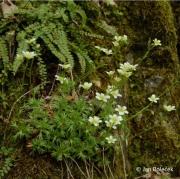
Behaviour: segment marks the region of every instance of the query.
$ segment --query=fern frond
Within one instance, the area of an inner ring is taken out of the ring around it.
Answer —
[[[4,69],[5,71],[9,69],[10,69],[10,65],[8,53],[8,49],[6,41],[3,37],[0,39],[0,57],[2,58],[3,62]]]
[[[70,48],[69,48],[67,36],[64,30],[62,28],[62,30],[60,29],[56,29],[58,30],[54,30],[56,31],[52,34],[54,39],[55,41],[54,42],[58,47],[60,51],[64,56],[65,57],[67,62],[70,64],[71,64],[72,68],[74,66],[74,62],[73,57],[70,51]],[[55,39],[57,38],[57,36],[59,37],[56,41]]]
[[[74,66],[74,62],[73,57],[70,51],[69,44],[68,45],[69,39],[68,41],[67,36],[61,25],[57,25],[59,26],[57,27],[53,25],[51,27],[51,25],[47,27],[44,26],[43,28],[44,34],[40,36],[51,51],[60,61],[60,62],[67,63],[71,64],[72,68]]]
[[[31,24],[25,28],[25,32],[28,34],[33,34],[36,36],[34,37],[39,37],[42,33],[41,24],[38,22],[34,22],[36,23]]]
[[[14,61],[13,62],[12,71],[13,69],[13,71],[14,76],[17,72],[19,68],[24,61],[24,58],[18,55],[17,55]]]
[[[86,65],[85,59],[84,58],[80,53],[76,52],[77,57],[78,57],[81,68],[81,72],[84,73],[85,73]]]
[[[63,57],[65,56],[61,54],[56,46],[52,43],[50,39],[44,35],[42,36],[41,37],[41,38],[47,46],[53,55],[54,54],[60,61],[65,63],[66,61],[65,57]]]
[[[65,8],[58,8],[56,12],[57,18],[62,18],[65,23],[69,22],[69,18],[67,14],[65,13],[67,9]]]
[[[27,33],[24,31],[22,31],[18,33],[16,39],[18,42],[17,54],[13,62],[12,69],[12,70],[14,74],[15,75],[22,64],[23,64],[24,60],[23,55],[22,57],[22,52],[28,49],[28,46],[26,42],[25,41]]]
[[[39,57],[38,59],[38,63],[39,73],[41,81],[41,87],[44,88],[45,84],[46,86],[47,80],[47,69],[45,64],[42,58]]]
[[[86,23],[87,18],[86,14],[83,9],[72,1],[67,1],[67,9],[69,12],[72,20],[76,20],[75,19],[77,16],[78,14],[81,18],[81,21],[84,26]]]
[[[98,34],[94,34],[89,32],[83,31],[81,31],[77,32],[81,35],[88,37],[99,39],[102,39],[100,40],[104,39],[104,36]]]
[[[79,62],[79,63],[81,67],[81,72],[84,73],[85,73],[85,72],[87,68],[87,67],[91,67],[93,66],[93,62],[89,56],[88,55],[86,50],[81,48],[75,44],[73,43],[71,43],[71,45],[73,52],[77,55]]]

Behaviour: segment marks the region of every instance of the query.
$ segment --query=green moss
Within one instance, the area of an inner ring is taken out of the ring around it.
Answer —
[[[143,106],[146,104],[148,95],[152,93],[158,94],[162,94],[162,89],[166,89],[170,86],[172,81],[176,80],[179,69],[177,46],[178,42],[177,31],[175,24],[175,20],[171,5],[169,1],[153,1],[149,2],[145,1],[141,2],[119,2],[118,4],[119,8],[124,10],[124,18],[123,23],[119,22],[119,28],[121,28],[121,32],[123,32],[129,36],[131,40],[131,47],[130,52],[133,53],[136,62],[138,63],[138,59],[135,57],[141,57],[144,53],[147,47],[147,42],[149,38],[153,39],[156,38],[162,40],[162,46],[152,51],[152,53],[144,63],[144,67],[140,73],[133,79],[135,87],[129,91],[129,105],[132,113],[139,110]],[[162,106],[157,106],[148,112],[137,119],[135,119],[130,123],[131,129],[131,135],[128,150],[128,157],[131,162],[131,168],[129,172],[133,178],[136,171],[133,170],[139,166],[146,166],[148,167],[160,165],[171,165],[173,162],[175,167],[177,161],[178,164],[179,152],[178,137],[179,126],[177,122],[178,117],[174,116],[170,116],[166,117],[162,110]],[[157,88],[152,91],[144,87],[146,80],[154,76],[159,76],[163,78],[163,83]],[[165,101],[170,101],[178,107],[178,103],[172,94],[171,94],[174,89],[177,93],[177,90],[175,86],[171,91],[161,98],[161,104]],[[150,114],[154,111],[154,115]],[[156,114],[163,114],[164,115],[158,115]],[[170,97],[169,94],[173,96]]]
[[[130,38],[133,40],[132,45],[136,47],[135,48],[137,51],[138,49],[142,50],[146,47],[148,39],[150,38],[152,39],[157,38],[161,40],[163,45],[163,46],[160,51],[164,51],[164,47],[165,48],[169,47],[169,52],[171,57],[170,62],[173,61],[173,62],[176,66],[178,62],[177,48],[176,50],[177,42],[177,37],[175,25],[174,21],[174,16],[172,10],[171,4],[167,1],[154,1],[152,2],[143,1],[139,2],[119,2],[119,7],[122,8],[122,5],[126,11],[124,12],[126,20],[126,23],[124,28],[126,29],[126,33],[130,35]]]

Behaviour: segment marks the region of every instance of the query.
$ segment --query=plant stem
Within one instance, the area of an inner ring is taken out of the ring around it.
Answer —
[[[124,153],[122,144],[121,140],[121,136],[119,141],[121,149],[121,150],[123,162],[124,178],[127,179],[126,166],[125,156]]]
[[[37,86],[30,90],[25,93],[18,98],[13,104],[7,119],[7,122],[9,122],[11,116],[13,111],[16,104],[17,103],[25,96],[31,92],[35,89],[41,85],[37,85]]]

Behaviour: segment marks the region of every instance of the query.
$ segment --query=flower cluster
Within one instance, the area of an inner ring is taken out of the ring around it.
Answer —
[[[55,75],[56,80],[59,81],[60,81],[61,84],[68,83],[69,79],[68,81],[68,78],[59,76],[57,75]]]
[[[95,117],[89,117],[88,121],[95,126],[98,127],[99,125],[102,121],[103,120],[99,120],[101,119],[97,116],[93,116]]]
[[[107,102],[108,100],[109,98],[110,100],[110,96],[108,95],[104,95],[106,94],[96,92],[96,99],[98,99],[100,101]]]
[[[112,53],[112,51],[113,50],[104,48],[97,46],[94,47],[96,48],[103,52],[107,55],[111,55]]]
[[[123,63],[125,64],[120,64],[120,68],[116,70],[119,71],[117,72],[123,76],[127,77],[128,78],[133,74],[131,73],[137,69],[135,68],[139,65],[135,64],[137,65],[132,65],[128,62]]]
[[[112,95],[116,100],[118,97],[122,97],[122,95],[120,94],[118,89],[114,89],[114,87],[109,85],[108,84],[107,91],[106,89],[107,94]]]
[[[107,142],[110,144],[112,144],[116,142],[118,140],[111,135],[108,137],[106,137]]]
[[[106,71],[106,73],[110,76],[114,75],[115,71]]]
[[[114,37],[114,41],[112,42],[115,47],[119,46],[120,43],[127,44],[128,40],[127,35],[122,35],[124,36],[116,36]]]
[[[115,129],[117,129],[117,125],[121,124],[121,122],[123,119],[122,117],[115,114],[113,115],[109,115],[109,120],[105,121],[107,127]],[[92,116],[94,117],[89,117],[88,120],[90,123],[96,127],[98,127],[101,122],[102,124],[102,120],[97,116]],[[112,144],[116,142],[118,140],[111,135],[108,137],[106,137],[107,142],[110,144]]]
[[[120,116],[130,113],[127,111],[127,107],[125,106],[116,105],[118,106],[115,108],[116,113],[117,111],[119,115],[122,115]]]
[[[109,120],[106,120],[105,122],[107,127],[115,129],[117,129],[117,125],[121,124],[121,122],[123,119],[120,115],[112,114],[114,115],[109,115]]]
[[[88,90],[92,87],[92,83],[84,82],[84,84],[81,84],[80,87],[84,88],[82,89]]]

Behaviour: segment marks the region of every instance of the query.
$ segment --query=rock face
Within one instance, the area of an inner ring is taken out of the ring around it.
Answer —
[[[180,4],[176,2],[169,3],[168,1],[155,1],[151,2],[143,1],[138,2],[119,2],[119,5],[125,7],[125,13],[127,18],[125,22],[126,30],[127,34],[129,34],[133,42],[130,51],[137,57],[142,54],[147,45],[146,42],[150,39],[156,38],[161,39],[163,46],[151,52],[151,55],[147,57],[147,58],[142,65],[143,67],[136,80],[139,84],[137,90],[134,89],[128,93],[132,101],[130,105],[135,110],[140,108],[144,104],[143,98],[153,93],[160,94],[172,84],[172,87],[161,99],[162,103],[167,101],[176,104],[178,111],[179,104],[178,99],[179,99],[177,83],[173,87],[173,81],[177,80],[179,72],[179,59],[178,54],[180,50],[180,20],[179,16],[180,12]],[[133,138],[130,142],[128,156],[131,162],[132,169],[130,166],[129,173],[133,170],[134,166],[149,165],[154,166],[157,160],[163,165],[177,161],[176,159],[179,154],[178,135],[180,127],[177,121],[179,120],[178,114],[170,117],[166,117],[162,115],[160,110],[157,109],[161,107],[160,105],[153,109],[143,117],[141,116],[139,121],[136,119],[131,123],[132,127],[132,133],[138,137],[131,137]],[[174,167],[175,169],[174,174],[177,176],[179,163]],[[173,151],[177,152],[176,158],[174,155]],[[149,130],[151,125],[154,129]],[[143,132],[146,128],[148,132]],[[142,135],[138,135],[137,133],[143,133]],[[160,114],[154,114],[155,111]],[[157,150],[161,152],[157,154]]]
[[[175,19],[175,23],[177,36],[179,38],[177,38],[178,40],[177,45],[178,55],[180,58],[180,14],[179,16],[180,12],[180,5],[178,1],[172,1],[171,3]]]
[[[175,20],[173,11],[171,5],[168,1],[155,1],[149,2],[145,1],[141,1],[139,2],[122,2],[121,5],[125,6],[127,10],[127,17],[128,19],[127,24],[133,33],[133,37],[134,39],[135,45],[138,44],[137,48],[143,48],[145,44],[145,42],[147,42],[149,38],[157,38],[161,40],[163,44],[163,48],[161,49],[162,53],[163,56],[164,53],[162,52],[167,51],[170,57],[169,61],[173,60],[176,64],[178,60],[177,53],[177,47],[178,39],[175,24]]]

